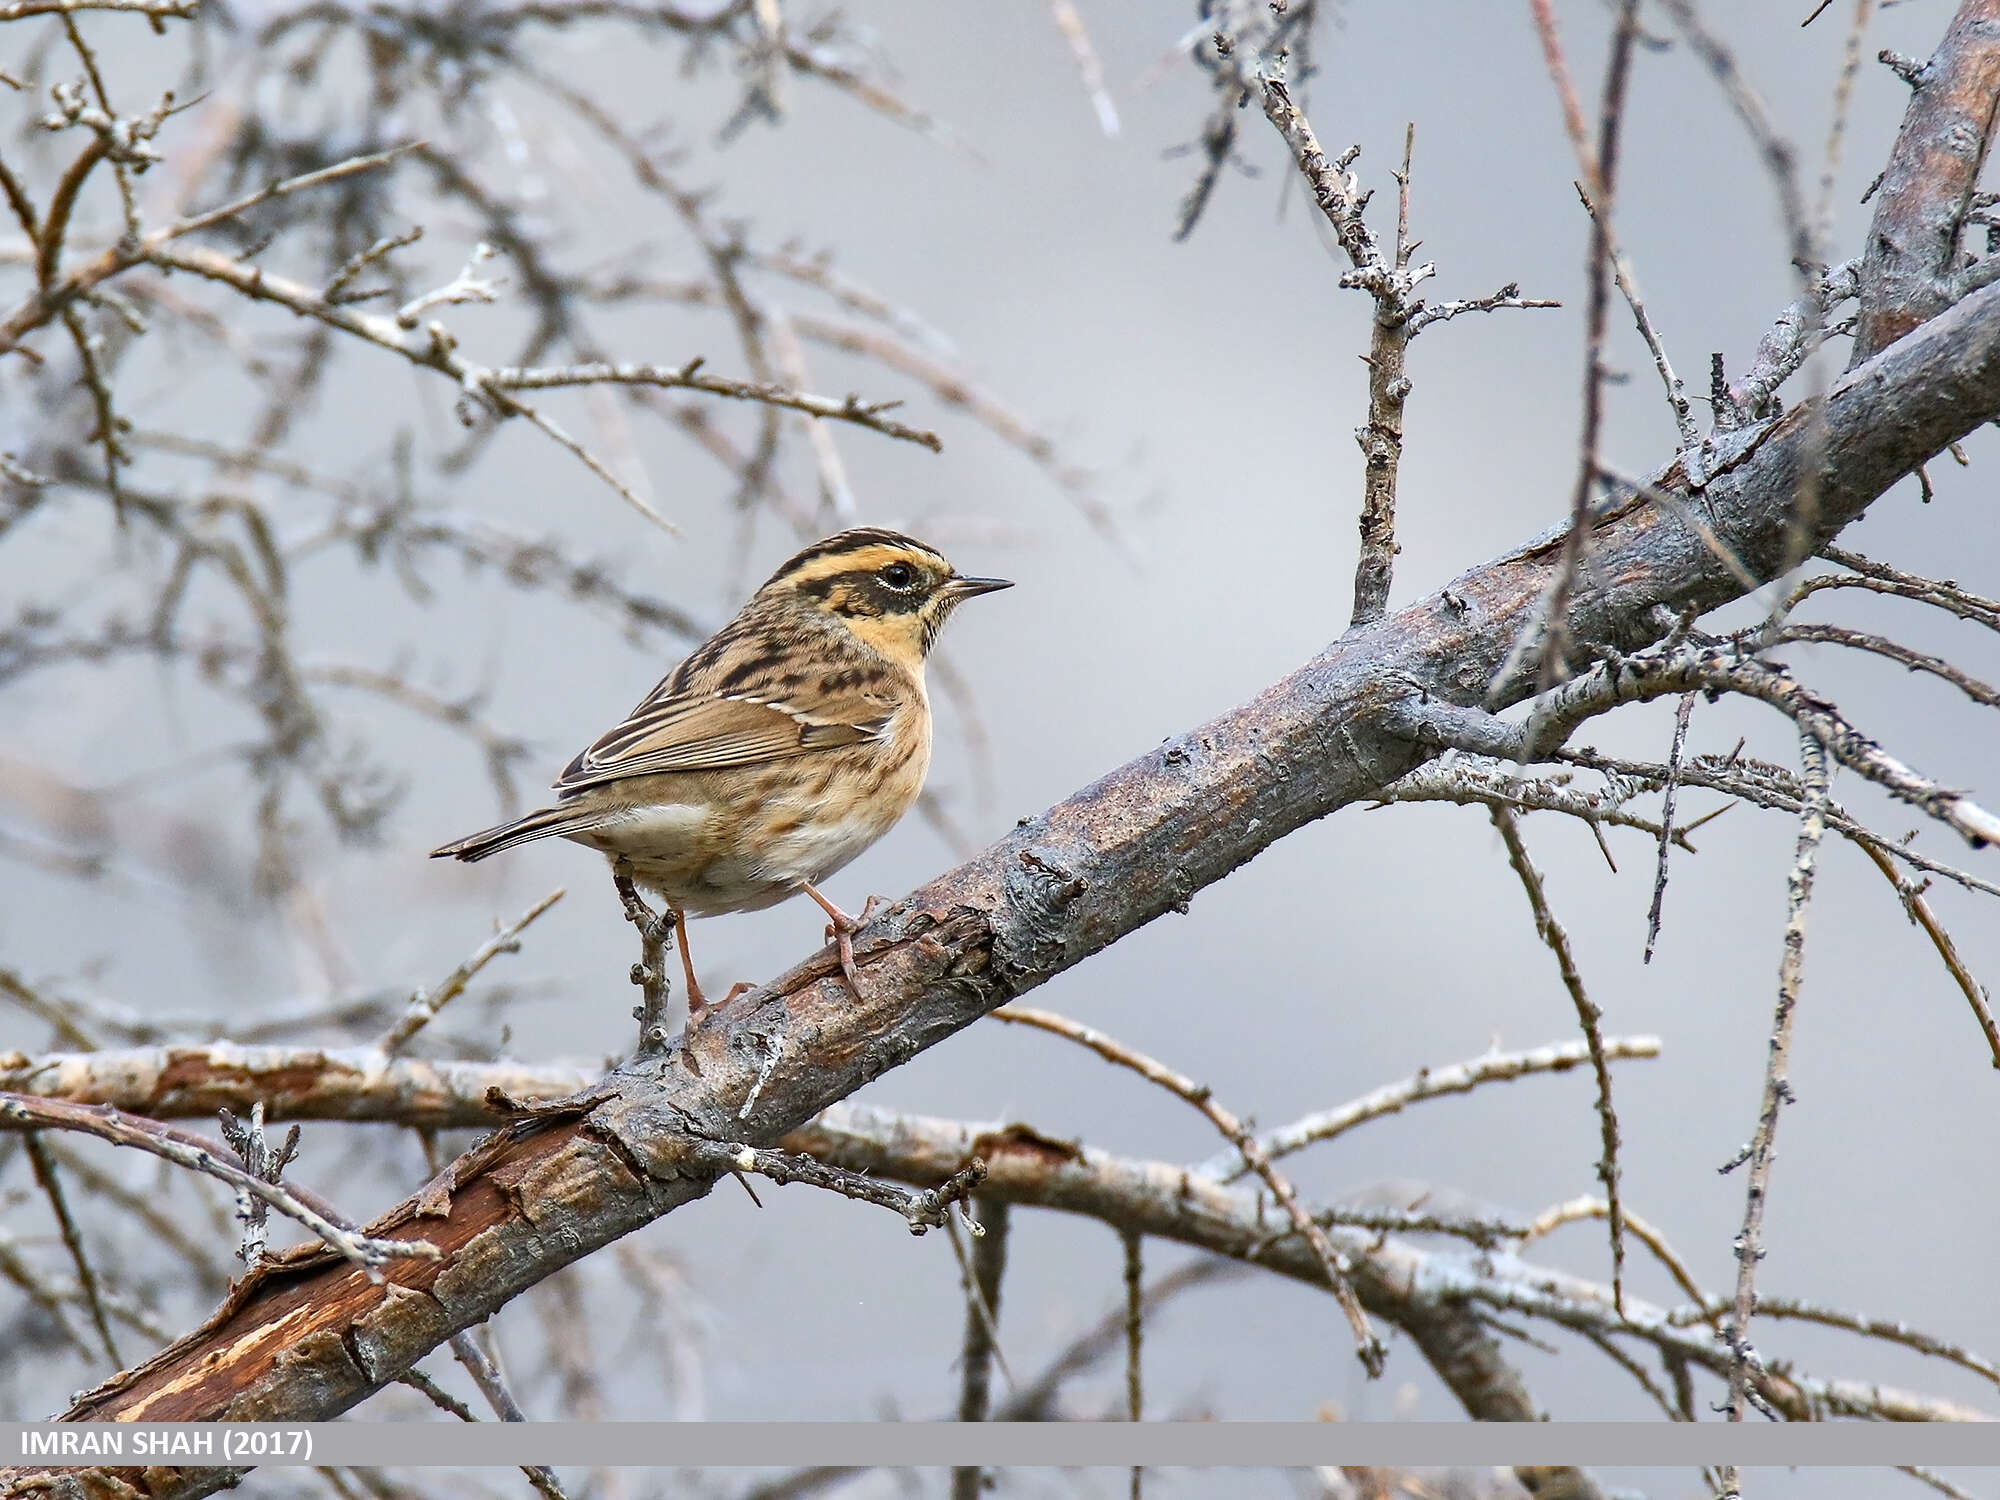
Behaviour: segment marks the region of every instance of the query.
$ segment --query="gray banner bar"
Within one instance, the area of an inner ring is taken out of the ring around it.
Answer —
[[[1385,1423],[687,1423],[644,1422],[396,1423],[356,1421],[312,1424],[0,1424],[0,1465],[340,1465],[763,1466],[767,1465],[1224,1466],[1512,1464],[1817,1466],[1838,1465],[2000,1466],[2000,1425],[1560,1423],[1533,1424]]]

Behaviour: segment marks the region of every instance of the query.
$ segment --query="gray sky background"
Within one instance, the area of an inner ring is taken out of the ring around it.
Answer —
[[[1192,20],[1185,5],[1083,3],[1125,126],[1106,139],[1046,8],[906,2],[854,8],[902,67],[905,93],[952,124],[977,162],[801,82],[786,126],[711,145],[734,87],[680,76],[676,57],[577,32],[545,60],[635,119],[677,118],[690,181],[713,181],[764,242],[796,233],[948,334],[994,392],[1059,435],[1119,517],[1114,548],[1021,456],[915,394],[912,419],[945,435],[942,457],[856,431],[837,434],[867,521],[904,524],[1020,588],[962,613],[945,638],[993,740],[994,792],[982,802],[962,741],[943,731],[932,779],[978,841],[1265,685],[1341,632],[1353,566],[1368,299],[1336,286],[1340,265],[1256,110],[1242,124],[1257,178],[1228,174],[1190,243],[1169,238],[1196,160],[1163,153],[1196,137],[1208,97],[1185,62],[1135,86]],[[1341,812],[1034,996],[1200,1076],[1233,1108],[1271,1124],[1440,1063],[1572,1036],[1573,1014],[1484,813],[1441,807]],[[1417,123],[1413,215],[1439,298],[1486,294],[1507,280],[1566,305],[1437,326],[1414,346],[1394,605],[1418,597],[1560,516],[1575,466],[1585,219],[1525,5],[1354,0],[1322,34],[1309,114],[1329,149],[1355,140],[1386,233],[1405,120]],[[1764,1287],[2000,1347],[1993,1154],[1999,1085],[1964,1003],[1873,867],[1837,841],[1826,848],[1768,1230]],[[1710,1288],[1727,1288],[1744,1184],[1716,1171],[1752,1130],[1775,989],[1791,821],[1739,808],[1677,855],[1658,957],[1641,967],[1651,843],[1613,830],[1614,876],[1580,825],[1530,817],[1526,833],[1611,1033],[1662,1035],[1664,1056],[1617,1069],[1628,1205],[1664,1228]],[[706,1322],[706,1413],[718,1417],[932,1416],[954,1403],[961,1304],[949,1245],[849,1203],[771,1188],[761,1213],[731,1184],[644,1234],[679,1259]],[[320,890],[355,984],[427,982],[553,885],[571,890],[507,970],[561,984],[506,1016],[518,1057],[598,1056],[627,1046],[629,941],[599,860],[572,845],[536,844],[468,871],[426,862],[425,849],[493,819],[492,793],[462,744],[360,703],[355,715],[414,784],[384,850],[319,852]],[[1618,213],[1654,318],[1689,386],[1704,390],[1711,349],[1738,368],[1793,288],[1767,178],[1709,76],[1682,47],[1638,58]],[[303,587],[299,636],[354,661],[412,658],[459,688],[489,676],[492,720],[540,742],[531,787],[618,716],[672,663],[628,650],[591,618],[477,579],[423,612],[342,567]],[[1148,1343],[1154,1409],[1259,1418],[1457,1416],[1456,1406],[1403,1341],[1382,1383],[1363,1382],[1330,1299],[1255,1276],[1192,1294],[1156,1323]],[[105,904],[87,888],[0,866],[0,956],[144,1008],[251,1010],[328,982],[271,921],[242,945],[201,910],[166,898]],[[724,482],[661,423],[630,428],[656,502],[689,536],[666,539],[528,428],[502,433],[452,502],[625,557],[630,576],[718,621],[793,545],[769,520],[734,565]],[[1315,1196],[1417,1178],[1525,1213],[1594,1189],[1598,1135],[1588,1079],[1572,1075],[1427,1105],[1295,1162]],[[1218,1144],[1194,1112],[1053,1038],[982,1023],[871,1086],[867,1101],[966,1118],[1012,1117],[1130,1154],[1200,1159]],[[105,783],[212,743],[201,702],[148,671],[114,680],[79,671],[10,693],[0,753]],[[1991,719],[1892,668],[1816,650],[1789,658],[1902,758],[1947,782],[2000,795]],[[1012,1368],[1030,1371],[1117,1296],[1120,1246],[1101,1225],[1017,1212],[1001,1337]],[[1995,592],[1994,442],[1980,433],[1969,469],[1933,464],[1934,503],[1901,486],[1844,539],[1869,555]],[[692,267],[687,245],[591,144],[517,99],[540,188],[583,262],[644,246],[659,271]],[[1762,0],[1709,7],[1816,179],[1846,17]],[[434,380],[350,359],[302,441],[329,464],[372,461],[412,413],[426,452],[454,440],[447,395]],[[1860,75],[1836,201],[1835,255],[1853,254],[1907,90],[1873,62]],[[819,914],[802,903],[695,927],[709,985],[773,974],[819,942]],[[1791,1326],[1768,1336],[1815,1374],[1873,1377],[1991,1406],[1974,1377],[1885,1348]],[[1583,1344],[1513,1349],[1540,1400],[1563,1417],[1648,1416],[1642,1395]],[[1607,458],[1648,473],[1672,452],[1665,404],[1620,305]],[[836,900],[899,894],[952,862],[940,838],[915,818],[835,881]],[[645,312],[599,333],[617,356],[667,363],[730,350],[722,325]],[[311,1126],[299,1176],[361,1209],[403,1196],[418,1165],[342,1178],[344,1126]],[[2000,658],[1969,626],[1845,602],[1838,613],[1993,676]],[[1794,760],[1782,722],[1748,706],[1699,704],[1690,748]],[[200,430],[242,392],[163,365],[151,371],[145,422]],[[1975,973],[2000,974],[2000,922],[1951,888],[1933,896]],[[240,847],[248,821],[222,778],[189,776],[162,797]],[[1919,0],[1878,16],[1867,44],[1928,56],[1951,7]],[[1626,711],[1580,736],[1603,748],[1663,758],[1671,710]],[[1602,1227],[1570,1226],[1543,1248],[1552,1263],[1607,1275]],[[1594,88],[1604,21],[1597,5],[1563,6],[1573,62]],[[467,344],[497,354],[520,316],[507,306],[450,315]],[[51,557],[111,556],[81,516],[37,543]],[[909,395],[888,376],[821,359],[820,387]],[[1897,834],[1916,822],[1842,777],[1835,794]],[[422,250],[448,276],[468,244],[441,216]],[[538,1337],[525,1307],[500,1319],[502,1345]],[[1634,1289],[1671,1301],[1666,1281],[1635,1253]],[[650,1369],[620,1415],[656,1414]],[[16,1018],[0,1018],[0,1045],[39,1046]]]

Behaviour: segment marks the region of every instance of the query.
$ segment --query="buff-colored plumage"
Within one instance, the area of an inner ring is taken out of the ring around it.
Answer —
[[[932,740],[923,662],[945,619],[963,599],[1008,586],[1003,580],[962,577],[936,549],[894,532],[865,527],[838,534],[800,552],[773,575],[730,623],[690,655],[617,726],[575,757],[554,784],[558,799],[550,806],[433,851],[469,862],[532,839],[559,835],[602,852],[641,886],[661,894],[676,917],[756,910],[806,890],[840,927],[853,924],[812,888],[845,866],[896,824],[922,790]]]

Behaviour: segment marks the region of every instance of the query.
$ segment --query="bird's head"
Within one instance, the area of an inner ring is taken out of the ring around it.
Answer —
[[[966,599],[1013,586],[1009,580],[963,576],[935,549],[906,535],[879,528],[858,528],[836,534],[806,548],[784,564],[759,591],[758,599],[823,615],[884,656],[915,668],[928,653],[947,617]]]

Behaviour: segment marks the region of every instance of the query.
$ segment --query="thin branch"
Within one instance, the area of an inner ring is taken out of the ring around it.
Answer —
[[[157,18],[189,19],[197,13],[200,0],[7,0],[0,4],[0,23],[51,14],[72,14],[84,11],[114,11],[136,13]]]
[[[1602,1011],[1589,996],[1576,965],[1567,934],[1549,907],[1540,874],[1533,864],[1520,833],[1517,819],[1510,809],[1494,807],[1490,816],[1506,847],[1510,861],[1530,902],[1538,936],[1554,955],[1564,987],[1569,993],[1587,1042],[1597,1086],[1596,1110],[1599,1116],[1602,1151],[1596,1172],[1606,1191],[1614,1305],[1623,1310],[1624,1220],[1620,1191],[1621,1172],[1618,1157],[1620,1133],[1612,1098],[1610,1073],[1602,1031]]]
[[[1817,854],[1824,827],[1830,775],[1826,750],[1811,733],[1800,734],[1802,772],[1808,794],[1801,815],[1795,859],[1788,880],[1787,909],[1776,1014],[1769,1049],[1762,1102],[1756,1133],[1746,1153],[1750,1168],[1743,1225],[1735,1246],[1738,1268],[1729,1332],[1732,1359],[1728,1407],[1729,1420],[1743,1421],[1752,1393],[1751,1368],[1761,1362],[1749,1339],[1749,1325],[1756,1306],[1756,1272],[1763,1255],[1762,1232],[1780,1110],[1791,1096],[1788,1074],[1789,1049],[1801,986],[1806,918],[1813,890]]]
[[[2000,1069],[2000,1033],[1987,991],[1974,977],[1964,963],[1953,942],[1924,897],[1924,886],[1908,880],[1898,873],[1888,854],[1879,845],[1863,842],[1860,846],[1895,889],[1911,923],[1921,928],[1932,943],[1948,971],[1967,999],[1988,1046],[1996,1069]]]
[[[89,1135],[116,1145],[139,1149],[248,1193],[311,1230],[327,1247],[379,1280],[381,1265],[392,1259],[440,1259],[443,1253],[429,1241],[377,1238],[357,1233],[321,1200],[294,1187],[266,1182],[222,1159],[225,1149],[196,1135],[103,1107],[94,1109],[62,1101],[0,1093],[0,1130],[62,1129]]]
[[[1590,828],[1612,871],[1618,869],[1602,831],[1606,826],[1630,828],[1661,837],[1660,822],[1626,810],[1623,796],[1571,786],[1567,772],[1539,778],[1508,773],[1493,758],[1456,752],[1430,762],[1379,792],[1373,808],[1408,802],[1448,802],[1459,805],[1506,806],[1522,812],[1553,811],[1578,819]],[[1672,842],[1690,852],[1695,852],[1686,829],[1673,829]]]
[[[1137,1423],[1143,1419],[1142,1351],[1145,1307],[1144,1289],[1143,1236],[1135,1231],[1126,1231],[1121,1237],[1123,1252],[1123,1283],[1125,1296],[1126,1386],[1126,1420]],[[1135,1470],[1134,1489],[1138,1483]]]
[[[975,1156],[935,1191],[911,1191],[795,1153],[726,1142],[692,1141],[685,1147],[688,1161],[703,1170],[719,1173],[750,1172],[782,1184],[804,1184],[894,1211],[904,1218],[913,1236],[950,1225],[950,1208],[971,1198],[986,1174],[986,1166]]]
[[[523,1422],[528,1419],[508,1385],[491,1343],[490,1326],[459,1331],[450,1341],[453,1353],[481,1391],[496,1415],[504,1422]],[[568,1500],[552,1469],[543,1465],[522,1465],[520,1469],[533,1488],[547,1500]]]
[[[1539,699],[1526,727],[1511,725],[1487,713],[1424,699],[1404,699],[1388,711],[1397,731],[1414,741],[1439,744],[1528,763],[1550,757],[1580,724],[1618,705],[1694,690],[1736,693],[1768,704],[1815,738],[1839,763],[1958,832],[1974,849],[2000,842],[2000,818],[1960,792],[1918,774],[1852,725],[1834,704],[1797,681],[1785,668],[1742,653],[1736,641],[1666,642],[1661,648],[1605,663]]]
[[[1093,106],[1102,132],[1105,136],[1115,138],[1120,133],[1120,122],[1116,106],[1105,83],[1103,67],[1081,16],[1072,0],[1049,0],[1051,14],[1071,50],[1085,91]]]
[[[1237,1150],[1270,1191],[1293,1225],[1324,1264],[1326,1275],[1352,1331],[1358,1356],[1371,1377],[1379,1376],[1386,1352],[1370,1326],[1351,1285],[1352,1264],[1301,1205],[1290,1182],[1278,1173],[1246,1125],[1214,1100],[1211,1090],[1154,1059],[1123,1046],[1101,1032],[1052,1012],[1009,1004],[990,1012],[996,1019],[1044,1030],[1086,1047],[1113,1064],[1127,1068],[1197,1108]]]
[[[1589,1042],[1577,1041],[1525,1051],[1492,1054],[1443,1067],[1423,1069],[1412,1077],[1378,1089],[1338,1107],[1309,1115],[1257,1137],[1260,1148],[1273,1160],[1325,1140],[1331,1140],[1364,1123],[1399,1113],[1411,1103],[1468,1092],[1482,1085],[1546,1073],[1563,1073],[1593,1060]],[[1655,1036],[1603,1038],[1602,1047],[1606,1060],[1647,1059],[1659,1056],[1662,1042]],[[1251,1170],[1239,1151],[1229,1151],[1203,1162],[1193,1170],[1223,1182],[1233,1182]]]
[[[975,1149],[991,1168],[981,1191],[1020,1204],[1037,1204],[1212,1251],[1326,1288],[1326,1270],[1309,1246],[1287,1231],[1287,1218],[1267,1194],[1222,1185],[1169,1163],[1119,1157],[1075,1142],[1058,1142],[1028,1126],[960,1122],[844,1104],[787,1137],[786,1145],[842,1164],[916,1183],[935,1183]],[[1669,1357],[1726,1380],[1732,1359],[1699,1311],[1689,1320],[1628,1293],[1621,1316],[1607,1286],[1521,1257],[1422,1248],[1414,1241],[1379,1234],[1350,1238],[1370,1306],[1409,1331],[1426,1347],[1433,1320],[1467,1305],[1541,1319],[1578,1331],[1637,1338]],[[1812,1377],[1787,1362],[1781,1370],[1768,1366],[1753,1376],[1764,1399],[1789,1420],[1812,1420],[1828,1413],[1949,1420],[1977,1419],[1974,1410],[1953,1402],[1864,1382]],[[1102,1324],[1102,1354],[1116,1349],[1123,1327],[1122,1308]]]
[[[1957,667],[1946,659],[1918,651],[1879,635],[1832,625],[1787,623],[1777,633],[1773,644],[1797,643],[1838,645],[1878,655],[1914,671],[1924,672],[1956,687],[1973,702],[1985,707],[2000,708],[2000,691]]]
[[[1652,1252],[1694,1306],[1708,1308],[1712,1301],[1696,1280],[1685,1260],[1668,1241],[1659,1229],[1638,1215],[1627,1210],[1622,1212],[1625,1228]],[[1584,1196],[1555,1206],[1537,1217],[1527,1228],[1518,1246],[1523,1251],[1565,1223],[1610,1218],[1611,1206],[1606,1199]],[[1711,1315],[1711,1321],[1720,1320],[1718,1312]]]
[[[960,1358],[961,1389],[956,1420],[975,1423],[988,1419],[991,1371],[999,1349],[997,1323],[1008,1248],[1010,1207],[1002,1199],[975,1199],[980,1234],[974,1239],[970,1257],[966,1255],[955,1225],[946,1224],[959,1259],[966,1311]],[[978,1500],[984,1483],[984,1468],[962,1465],[952,1471],[952,1500]]]
[[[1658,938],[1669,871],[1669,859],[1676,799],[1680,782],[1680,771],[1688,729],[1696,695],[1691,692],[1682,694],[1678,707],[1667,766],[1667,778],[1663,793],[1655,882],[1648,914],[1647,930],[1642,962],[1649,964]]]
[[[1796,815],[1803,805],[1803,787],[1796,776],[1782,768],[1737,757],[1698,756],[1682,765],[1682,784],[1715,791],[1760,807]],[[1852,818],[1837,804],[1828,804],[1828,826],[1862,848],[1875,851],[1985,895],[2000,897],[2000,883],[1984,880],[1901,843],[1888,840]],[[1664,786],[1667,774],[1665,766],[1624,760],[1586,749],[1558,751],[1557,760],[1657,787]]]
[[[835,399],[760,381],[743,381],[701,373],[702,359],[677,367],[640,364],[586,363],[557,368],[498,368],[482,373],[477,383],[486,390],[540,390],[604,384],[636,385],[667,389],[686,389],[793,410],[811,417],[847,422],[939,452],[943,446],[936,434],[892,420],[884,414],[902,403],[894,401],[867,403],[855,394]]]
[[[1591,537],[1590,493],[1597,479],[1605,376],[1604,345],[1609,296],[1616,174],[1624,104],[1637,28],[1638,0],[1621,0],[1606,66],[1595,147],[1586,142],[1580,113],[1555,34],[1552,0],[1535,0],[1534,12],[1552,79],[1560,96],[1580,168],[1592,204],[1581,433],[1569,523],[1556,576],[1538,616],[1537,628],[1523,630],[1493,682],[1504,682],[1539,648],[1538,686],[1545,694],[1567,676],[1570,637],[1569,606]]]
[[[418,1391],[439,1408],[463,1422],[474,1423],[480,1420],[470,1407],[446,1390],[422,1370],[413,1367],[398,1377],[398,1382]]]
[[[1757,1314],[1771,1319],[1801,1321],[1839,1329],[1899,1345],[1954,1364],[1976,1374],[1989,1383],[2000,1386],[2000,1365],[1956,1342],[1924,1332],[1900,1320],[1876,1319],[1819,1304],[1788,1298],[1758,1296],[1756,1304]],[[1689,1316],[1717,1319],[1730,1312],[1730,1304],[1722,1298],[1698,1299]]]
[[[666,945],[671,938],[685,945],[686,937],[673,913],[655,913],[639,893],[630,866],[622,859],[614,863],[614,882],[626,920],[633,924],[641,939],[641,959],[630,970],[630,981],[641,989],[641,1004],[633,1014],[639,1023],[638,1052],[643,1055],[663,1049],[666,1043],[664,1020],[670,987],[665,964]],[[692,994],[690,998],[690,1025],[694,1018]]]
[[[385,1055],[394,1055],[435,1018],[445,1005],[464,992],[470,983],[493,958],[520,951],[520,934],[567,894],[564,888],[555,889],[506,927],[497,926],[493,935],[451,971],[439,985],[430,989],[418,989],[411,997],[404,1014],[376,1041],[375,1048]]]
[[[261,1099],[253,1105],[246,1122],[225,1109],[219,1112],[223,1136],[251,1175],[274,1186],[299,1151],[302,1128],[293,1123],[282,1146],[273,1151],[266,1136],[264,1108]],[[238,1219],[245,1225],[238,1257],[247,1266],[255,1267],[264,1258],[268,1223],[268,1205],[241,1188],[236,1193]]]
[[[1123,1281],[1125,1296],[1126,1394],[1125,1420],[1132,1423],[1141,1422],[1144,1413],[1142,1367],[1145,1304],[1144,1291],[1143,1238],[1138,1232],[1128,1230],[1121,1234],[1123,1253]],[[1144,1468],[1135,1464],[1129,1470],[1129,1500],[1142,1500]]]
[[[124,1363],[111,1330],[98,1278],[85,1250],[79,1230],[62,1189],[59,1171],[48,1145],[37,1130],[23,1133],[23,1141],[37,1182],[47,1199],[76,1272],[78,1285],[98,1335],[114,1367],[122,1367]]]

